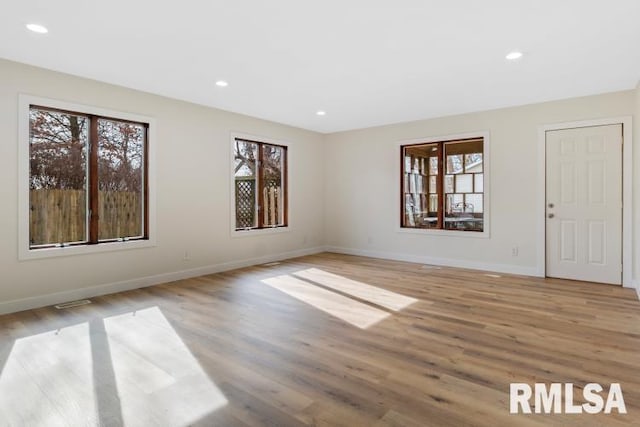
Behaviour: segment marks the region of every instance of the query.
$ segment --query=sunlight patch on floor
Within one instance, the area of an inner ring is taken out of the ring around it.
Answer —
[[[210,379],[157,306],[138,311],[82,323],[60,329],[18,339],[14,341],[0,375],[0,424],[37,426],[98,425],[116,425],[139,426],[157,425],[188,426],[227,404],[227,398]]]
[[[365,329],[388,317],[390,314],[384,311],[347,297],[314,285],[304,280],[288,275],[282,275],[275,277],[262,280],[262,282],[295,298],[359,328]]]
[[[0,376],[0,418],[2,424],[40,426],[68,425],[69,420],[75,420],[78,425],[99,425],[95,399],[93,398],[94,390],[91,344],[89,337],[89,323],[79,324],[18,339],[14,343]]]
[[[155,423],[159,425],[186,426],[227,404],[227,400],[223,394],[209,378],[157,306],[150,308],[104,319],[105,328],[111,349],[111,355],[118,389],[121,397],[123,421],[127,424]],[[161,419],[144,419],[140,409],[147,407],[163,408],[164,412]]]
[[[418,301],[417,299],[399,294],[388,290],[350,279],[315,268],[297,271],[293,275],[322,285],[350,295],[388,309],[395,311],[399,311]]]

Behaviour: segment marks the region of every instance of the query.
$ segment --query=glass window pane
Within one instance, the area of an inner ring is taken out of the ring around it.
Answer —
[[[437,194],[433,194],[429,196],[429,212],[433,213],[437,213],[438,211],[438,196]]]
[[[438,200],[437,195],[405,194],[404,199],[404,207],[403,226],[407,227],[424,228],[437,228],[437,218]]]
[[[482,214],[483,204],[483,194],[452,194],[447,196],[447,208],[445,214],[445,228],[455,230],[483,231],[483,219]]]
[[[455,191],[454,188],[454,176],[452,175],[446,175],[445,177],[444,190],[445,193],[452,193]]]
[[[467,194],[465,197],[465,201],[469,206],[469,207],[474,214],[483,213],[483,194]]]
[[[98,119],[98,201],[99,211],[98,236],[99,240],[108,240],[130,238],[143,236],[144,223],[144,163],[145,127],[139,124],[106,119]]]
[[[30,246],[87,242],[87,201],[88,121],[86,117],[60,112],[50,111],[31,107],[30,112],[30,174],[29,178],[30,190]]]
[[[437,193],[437,180],[436,176],[432,176],[428,179],[430,180],[429,189],[429,193]]]
[[[257,172],[256,163],[258,155],[258,144],[251,142],[239,140],[236,140],[234,151],[235,157],[234,161],[235,171],[235,177],[255,177]]]
[[[412,164],[411,160],[411,156],[407,155],[405,155],[404,158],[404,163],[403,168],[404,166],[404,172],[407,173],[411,172],[411,168]]]
[[[436,157],[430,157],[429,160],[429,174],[432,175],[437,175],[438,173],[438,158]]]
[[[448,194],[446,197],[446,203],[445,216],[451,216],[456,213],[462,212],[463,208],[464,196],[463,194]]]
[[[236,228],[237,229],[253,228],[258,226],[258,220],[257,175],[258,144],[251,142],[236,139],[234,149],[235,179]]]
[[[461,174],[455,176],[456,186],[456,192],[461,193],[466,193],[473,192],[473,174]]]
[[[415,224],[415,219],[416,209],[414,199],[412,194],[405,194],[404,199],[404,226],[409,227],[415,227],[416,223]]]
[[[263,147],[263,205],[263,222],[264,226],[275,226],[284,224],[284,182],[283,178],[285,151],[283,147],[264,144]]]
[[[475,174],[474,177],[474,192],[480,193],[483,192],[483,174]]]
[[[445,158],[447,159],[446,168],[446,174],[457,174],[463,172],[462,155],[449,155]]]
[[[413,167],[412,172],[418,174],[420,173],[420,158],[416,157],[414,157],[413,162]]]
[[[465,173],[477,173],[483,171],[483,153],[473,153],[471,154],[465,154]]]

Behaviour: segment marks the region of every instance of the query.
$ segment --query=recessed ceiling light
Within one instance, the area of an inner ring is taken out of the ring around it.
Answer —
[[[31,31],[36,33],[43,34],[48,33],[48,29],[47,28],[43,26],[38,24],[31,23],[26,25],[26,28]]]
[[[509,60],[515,60],[520,59],[523,55],[523,53],[519,51],[512,51],[506,55],[506,59]]]
[[[220,87],[226,87],[228,86],[228,82],[221,80],[220,80],[215,83],[215,84]]]
[[[315,113],[319,116],[325,116],[326,114],[326,112],[321,110],[319,111],[318,111]]]

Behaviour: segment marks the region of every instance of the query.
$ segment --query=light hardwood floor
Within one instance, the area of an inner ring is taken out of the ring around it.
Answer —
[[[0,425],[201,426],[447,426],[640,425],[640,305],[633,291],[606,285],[502,275],[326,253],[91,299],[91,305],[65,310],[43,308],[0,317]],[[509,415],[509,383],[572,382],[579,388],[589,383],[621,383],[628,415]]]

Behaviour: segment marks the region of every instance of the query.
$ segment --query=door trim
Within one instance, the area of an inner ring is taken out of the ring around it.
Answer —
[[[536,215],[538,219],[537,228],[537,276],[546,277],[546,223],[545,219],[546,187],[546,132],[555,130],[610,125],[622,124],[623,137],[622,180],[623,215],[622,222],[622,261],[623,265],[622,282],[623,287],[634,287],[632,278],[633,270],[632,245],[634,231],[632,225],[633,195],[632,182],[632,163],[633,159],[632,152],[633,143],[632,138],[632,116],[623,116],[610,118],[539,125],[538,130],[538,156],[537,165],[538,179],[536,203]]]

